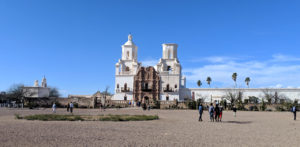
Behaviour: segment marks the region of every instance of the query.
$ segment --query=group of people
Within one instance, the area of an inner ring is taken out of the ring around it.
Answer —
[[[210,119],[212,122],[217,121],[215,122],[220,122],[222,121],[223,107],[218,105],[217,103],[215,107],[214,107],[212,103],[211,103],[209,107],[208,106],[208,110],[210,118]],[[202,116],[204,108],[202,104],[200,104],[198,109],[199,111],[199,121],[203,121],[202,118]]]
[[[71,111],[69,112],[72,113],[73,113],[74,104],[71,102],[72,103],[68,103],[67,106],[67,112]],[[54,102],[52,106],[52,112],[55,113],[56,113],[56,103]]]

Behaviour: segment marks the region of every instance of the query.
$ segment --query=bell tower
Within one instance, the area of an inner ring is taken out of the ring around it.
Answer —
[[[122,46],[122,60],[130,60],[137,61],[137,46],[133,43],[132,39],[132,35],[130,33],[128,36],[128,41],[123,45]]]
[[[121,59],[116,63],[115,68],[115,94],[113,98],[115,100],[133,100],[133,83],[134,77],[136,74],[141,64],[137,62],[137,51],[138,47],[134,44],[131,33],[128,36],[128,40],[122,46],[122,52]]]

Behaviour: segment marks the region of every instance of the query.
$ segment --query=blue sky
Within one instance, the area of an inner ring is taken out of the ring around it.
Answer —
[[[13,84],[23,83],[27,85],[33,85],[34,80],[40,80],[45,74],[49,85],[59,88],[63,95],[72,94],[91,94],[99,90],[103,91],[108,84],[113,92],[114,82],[114,65],[121,56],[121,45],[127,41],[127,34],[132,33],[134,42],[138,47],[138,60],[146,65],[152,65],[157,63],[162,54],[161,43],[178,43],[178,56],[183,68],[183,73],[187,76],[187,87],[196,87],[196,82],[199,78],[204,83],[202,87],[208,87],[204,80],[210,75],[212,79],[212,87],[230,87],[234,85],[230,75],[234,72],[238,72],[238,87],[245,87],[244,80],[248,75],[251,79],[250,87],[300,87],[300,19],[299,1],[293,0],[288,1],[282,0],[198,0],[192,1],[156,0],[82,1],[66,0],[62,1],[54,0],[0,0],[0,91],[6,90]]]

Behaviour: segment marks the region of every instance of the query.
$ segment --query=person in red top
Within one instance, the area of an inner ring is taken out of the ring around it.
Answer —
[[[222,117],[223,107],[221,105],[219,108],[220,112],[219,113],[219,120],[222,121]]]

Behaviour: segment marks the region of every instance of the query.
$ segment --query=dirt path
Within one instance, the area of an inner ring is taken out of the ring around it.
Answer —
[[[204,122],[198,122],[198,115],[197,111],[187,110],[157,110],[145,111],[138,109],[122,109],[118,110],[114,109],[108,110],[101,112],[97,109],[75,109],[74,114],[88,114],[92,115],[105,114],[158,114],[161,120],[133,122],[114,122],[84,121],[69,122],[57,121],[38,121],[16,120],[14,114],[28,115],[29,114],[40,114],[51,113],[51,109],[30,110],[28,109],[10,109],[0,108],[0,138],[1,146],[26,146],[30,147],[35,146],[105,146],[177,146],[240,146],[298,146],[300,143],[300,121],[293,121],[291,112],[238,112],[237,117],[233,117],[232,112],[224,112],[223,122],[219,123],[209,122],[208,112],[204,112]],[[57,114],[67,114],[66,109],[58,109]]]

